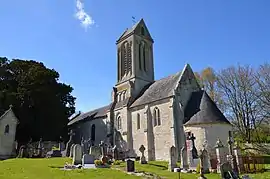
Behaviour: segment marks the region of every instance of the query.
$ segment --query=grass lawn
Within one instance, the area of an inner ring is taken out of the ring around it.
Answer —
[[[0,161],[0,179],[89,179],[93,178],[98,179],[119,179],[123,178],[128,179],[138,179],[141,177],[132,176],[120,171],[109,169],[101,169],[83,170],[63,171],[58,168],[62,168],[67,161],[71,164],[71,160],[67,158],[51,158],[49,159],[13,159],[2,161]]]
[[[150,162],[146,165],[142,165],[137,162],[136,163],[135,165],[136,171],[142,171],[147,172],[158,175],[158,176],[167,178],[168,179],[177,179],[178,177],[178,173],[169,172],[167,166],[168,166],[168,162],[154,161],[152,162]],[[247,174],[253,179],[270,179],[270,172],[264,172],[266,173],[251,174]],[[181,179],[194,179],[198,178],[199,174],[191,174],[181,173],[180,175]],[[207,179],[221,179],[220,174],[207,174],[205,175]],[[126,165],[124,164],[126,163],[122,163],[118,166],[114,166],[117,167],[122,168],[124,169]]]
[[[110,169],[97,169],[83,170],[63,171],[59,169],[63,167],[66,162],[71,162],[70,158],[53,158],[49,159],[13,159],[2,161],[0,161],[0,179],[87,179],[91,178],[100,179],[137,179],[142,178],[135,176],[126,174],[118,170]],[[177,179],[178,173],[167,172],[167,162],[150,162],[149,164],[143,165],[136,162],[135,166],[137,171],[142,171],[158,175],[163,178],[172,179]],[[266,172],[259,174],[249,174],[254,179],[270,179],[270,172]],[[181,174],[181,179],[195,179],[199,176],[196,174]],[[209,179],[220,179],[220,174],[208,174],[205,176]],[[125,168],[125,162],[120,164],[112,167],[118,168],[124,170]]]

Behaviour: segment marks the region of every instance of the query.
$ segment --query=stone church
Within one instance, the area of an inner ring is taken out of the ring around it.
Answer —
[[[12,157],[15,147],[15,139],[18,120],[14,113],[12,109],[12,106],[10,106],[10,108],[5,112],[1,115],[0,120],[0,159],[6,159]]]
[[[69,128],[75,130],[75,142],[80,144],[81,138],[90,139],[94,145],[98,145],[102,140],[114,146],[115,145],[121,150],[126,152],[130,155],[140,156],[139,148],[143,144],[146,149],[145,153],[147,160],[169,160],[169,149],[172,145],[176,147],[179,155],[181,148],[186,145],[186,139],[192,132],[196,138],[195,143],[198,150],[204,146],[206,142],[209,150],[214,151],[214,146],[218,138],[225,144],[227,140],[228,134],[232,127],[230,123],[221,112],[205,91],[201,89],[189,64],[186,64],[182,70],[175,74],[155,81],[153,47],[154,41],[143,19],[142,19],[132,27],[124,32],[117,41],[117,82],[113,88],[111,103],[106,106],[85,113],[79,114],[71,119],[68,124]]]

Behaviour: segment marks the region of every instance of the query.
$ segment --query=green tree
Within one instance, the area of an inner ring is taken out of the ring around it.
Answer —
[[[20,122],[18,126],[16,138],[19,143],[25,143],[31,138],[36,141],[41,137],[45,140],[58,140],[60,136],[66,137],[67,129],[68,117],[72,115],[75,111],[75,98],[70,93],[74,90],[71,86],[58,82],[59,78],[59,73],[52,69],[46,68],[43,63],[38,63],[40,62],[15,59],[10,61],[6,58],[0,58],[0,108],[2,111],[7,109],[11,103],[14,107],[14,111]]]

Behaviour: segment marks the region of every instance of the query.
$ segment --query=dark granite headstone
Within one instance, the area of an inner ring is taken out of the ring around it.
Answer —
[[[134,172],[135,170],[135,162],[132,160],[128,159],[127,162],[127,172]]]

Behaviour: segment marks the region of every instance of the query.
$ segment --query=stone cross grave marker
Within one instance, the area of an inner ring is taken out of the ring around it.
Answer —
[[[67,134],[71,137],[70,138],[66,145],[66,157],[69,157],[70,153],[70,148],[73,143],[73,136],[76,134],[72,131],[74,130],[69,130],[71,131]]]
[[[227,161],[231,164],[233,171],[237,174],[238,174],[238,170],[235,157],[233,154],[233,146],[234,142],[232,134],[232,131],[229,131],[228,143],[229,147],[229,155],[227,157]]]
[[[177,167],[177,152],[176,147],[172,146],[170,149],[169,154],[169,159],[168,170],[172,172],[174,169],[175,168]]]
[[[76,165],[81,164],[82,160],[82,150],[81,145],[77,144],[74,146],[73,157],[73,165]]]
[[[190,141],[191,139],[191,151],[192,157],[193,159],[197,159],[198,158],[198,154],[197,150],[195,146],[195,140],[196,138],[193,133],[192,133],[189,139]]]
[[[141,145],[139,149],[139,150],[141,153],[140,163],[143,164],[147,164],[147,162],[144,154],[145,150],[145,149],[144,145]]]
[[[217,173],[220,173],[221,171],[221,164],[225,162],[225,157],[224,146],[219,138],[218,139],[215,146],[216,150],[217,162]]]

